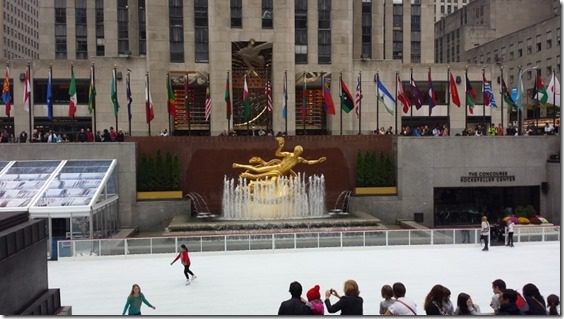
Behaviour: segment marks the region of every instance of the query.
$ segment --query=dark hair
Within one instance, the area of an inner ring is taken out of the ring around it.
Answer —
[[[181,244],[181,246],[179,246],[183,249],[186,249],[187,251],[187,248],[185,244]]]
[[[492,286],[493,288],[497,287],[498,288],[503,292],[505,289],[506,291],[506,283],[501,279],[497,279],[492,282]]]
[[[556,308],[560,303],[559,297],[556,295],[552,294],[547,297],[547,302],[549,309],[549,315],[558,315],[557,308]]]
[[[296,281],[295,281],[290,284],[289,291],[290,292],[292,297],[297,297],[299,298],[302,294],[302,287],[300,283]]]
[[[424,306],[425,308],[430,305],[433,301],[437,303],[438,304],[442,304],[445,294],[445,287],[439,284],[435,285],[435,287],[434,285],[428,294],[425,299]]]
[[[403,297],[405,296],[406,290],[405,286],[401,282],[397,282],[393,284],[393,291],[394,297],[398,298]]]
[[[391,286],[389,285],[383,285],[381,289],[381,294],[383,298],[388,299],[392,298],[393,296],[393,291]]]
[[[468,308],[467,302],[470,298],[470,296],[468,294],[464,293],[459,293],[458,297],[457,298],[457,306],[459,310],[459,314],[462,315],[470,315],[471,313],[469,309]]]
[[[545,306],[545,302],[543,297],[540,293],[539,289],[533,284],[532,283],[528,283],[523,287],[522,291],[524,297],[531,297],[541,303]]]
[[[515,290],[511,289],[507,289],[503,291],[501,298],[503,299],[507,299],[511,304],[515,304],[515,303],[517,299],[517,293]]]

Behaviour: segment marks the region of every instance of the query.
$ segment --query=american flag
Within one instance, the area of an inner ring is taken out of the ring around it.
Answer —
[[[267,98],[267,107],[269,112],[271,112],[273,108],[272,97],[272,89],[270,80],[268,80],[266,81],[265,90],[265,94]]]
[[[212,104],[210,92],[209,87],[206,90],[205,110],[205,120],[208,121],[211,113]]]
[[[354,102],[355,104],[355,112],[357,116],[359,115],[360,111],[361,104],[361,100],[363,96],[362,93],[360,77],[357,80],[357,84],[355,98]]]

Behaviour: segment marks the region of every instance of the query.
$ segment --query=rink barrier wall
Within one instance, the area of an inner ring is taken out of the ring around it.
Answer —
[[[442,245],[467,245],[480,243],[480,228],[453,228],[451,229],[407,229],[362,231],[279,233],[217,235],[201,236],[185,236],[138,238],[78,240],[64,240],[58,242],[58,258],[94,256],[119,256],[149,254],[176,253],[180,244],[185,244],[191,253],[198,252],[216,252],[294,249],[307,248],[397,246]],[[514,238],[514,243],[529,242],[560,241],[560,226],[552,226],[515,227]]]

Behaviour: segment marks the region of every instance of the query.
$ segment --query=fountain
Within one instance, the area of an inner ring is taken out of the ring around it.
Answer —
[[[323,157],[316,160],[307,160],[301,157],[303,150],[302,145],[296,145],[293,152],[283,152],[284,137],[277,137],[278,148],[275,152],[275,156],[280,157],[268,161],[256,156],[249,159],[249,164],[242,164],[234,163],[233,167],[247,170],[241,173],[237,181],[224,177],[223,199],[222,203],[223,213],[223,219],[230,220],[270,220],[316,218],[324,216],[325,211],[325,180],[323,175],[316,175],[307,177],[301,173],[297,173],[292,170],[296,165],[301,163],[311,165],[324,162],[327,158]]]

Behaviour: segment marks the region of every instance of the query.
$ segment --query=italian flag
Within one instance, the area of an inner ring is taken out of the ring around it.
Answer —
[[[68,113],[69,117],[74,118],[75,116],[76,111],[77,107],[76,108],[77,103],[76,82],[74,72],[74,68],[75,67],[71,66],[71,78],[69,90],[70,101],[69,104],[69,109]]]

